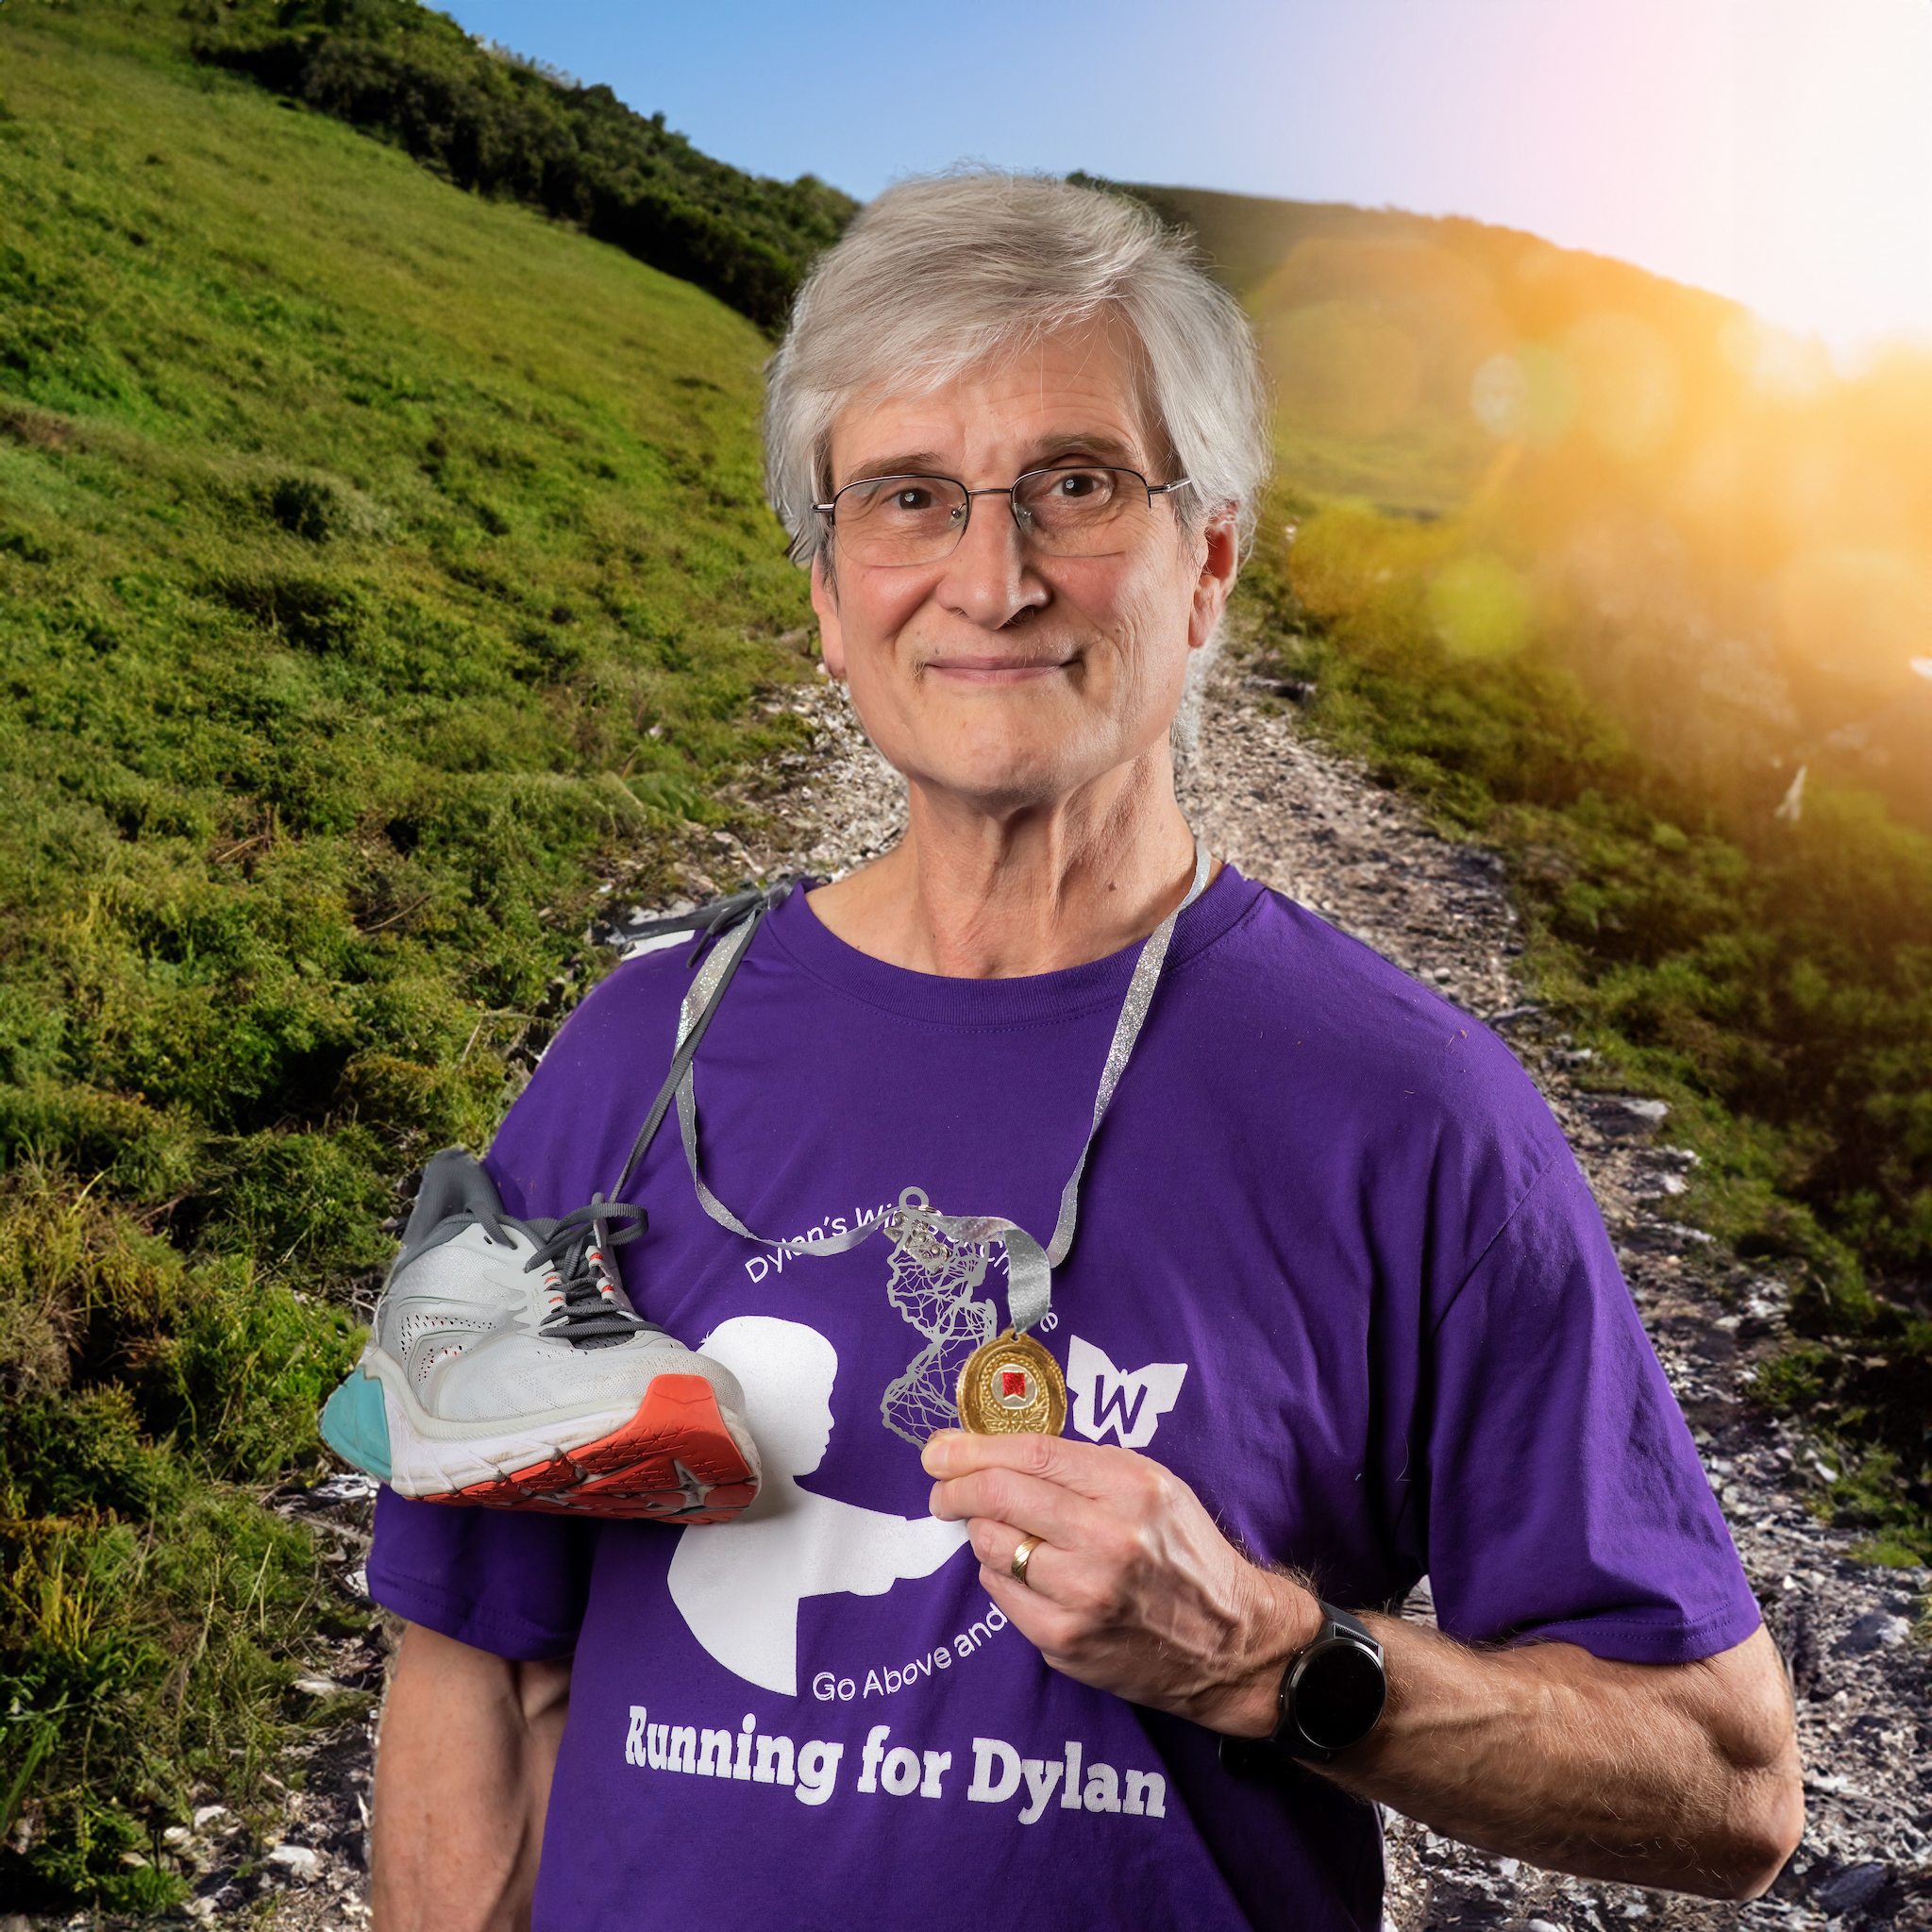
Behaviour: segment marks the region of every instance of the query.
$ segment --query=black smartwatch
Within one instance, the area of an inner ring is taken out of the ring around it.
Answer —
[[[1357,1618],[1326,1603],[1318,1604],[1323,1621],[1315,1638],[1289,1660],[1279,1686],[1277,1725],[1266,1739],[1245,1740],[1223,1737],[1220,1742],[1221,1764],[1234,1775],[1248,1779],[1266,1778],[1282,1769],[1282,1757],[1322,1764],[1368,1737],[1381,1718],[1387,1699],[1383,1648]]]

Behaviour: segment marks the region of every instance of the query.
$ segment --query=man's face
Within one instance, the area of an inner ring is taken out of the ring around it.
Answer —
[[[1237,545],[1226,515],[1188,531],[1182,501],[1157,497],[1128,549],[1095,557],[1043,557],[1020,535],[1002,496],[975,498],[966,532],[952,555],[927,565],[866,566],[836,552],[832,576],[815,566],[812,588],[829,672],[847,679],[863,722],[889,763],[916,782],[1000,813],[1053,803],[1162,742],[1180,700],[1189,651],[1207,642],[1234,580]],[[908,473],[952,477],[972,490],[1008,485],[1026,471],[1066,462],[1099,462],[1135,470],[1153,484],[1171,480],[1144,427],[1131,363],[1102,326],[1054,335],[1012,359],[969,371],[930,395],[853,405],[837,419],[831,443],[834,489],[860,479]]]

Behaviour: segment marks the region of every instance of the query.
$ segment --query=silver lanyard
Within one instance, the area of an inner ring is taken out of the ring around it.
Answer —
[[[1079,1188],[1091,1149],[1140,1033],[1180,915],[1200,897],[1207,882],[1211,857],[1197,838],[1195,873],[1188,894],[1149,936],[1135,964],[1102,1069],[1088,1132],[1074,1168],[1064,1185],[1053,1235],[1044,1250],[1025,1230],[1003,1217],[951,1217],[903,1201],[835,1235],[783,1240],[758,1235],[712,1192],[698,1169],[693,1048],[705,1029],[763,917],[763,909],[715,944],[682,1001],[673,1068],[680,1137],[698,1202],[713,1220],[735,1235],[789,1255],[832,1255],[848,1251],[883,1227],[902,1236],[907,1223],[916,1223],[959,1247],[998,1241],[1006,1252],[1009,1323],[1017,1332],[1031,1329],[1050,1312],[1051,1272],[1070,1252],[1077,1227]]]

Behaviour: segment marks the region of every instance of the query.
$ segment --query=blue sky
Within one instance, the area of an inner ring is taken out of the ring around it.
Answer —
[[[641,112],[659,110],[706,152],[765,175],[815,173],[863,198],[899,175],[965,160],[1472,216],[1524,228],[1739,297],[1783,327],[1822,333],[1841,351],[1891,331],[1932,335],[1932,0],[1213,0],[961,8],[829,0],[813,8],[769,0],[461,0],[446,8],[469,29],[613,88]]]

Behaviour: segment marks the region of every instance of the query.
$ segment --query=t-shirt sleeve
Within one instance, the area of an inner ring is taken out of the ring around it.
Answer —
[[[1465,1278],[1434,1329],[1427,1379],[1429,1453],[1427,1561],[1440,1627],[1466,1641],[1567,1640],[1604,1658],[1668,1665],[1712,1655],[1743,1640],[1762,1621],[1682,1415],[1644,1331],[1586,1181],[1566,1148],[1557,1150]]]
[[[521,1662],[558,1657],[574,1651],[585,1608],[596,1534],[595,1523],[563,1518],[400,1499],[385,1487],[378,1494],[367,1582],[371,1598],[397,1615],[483,1651]]]

